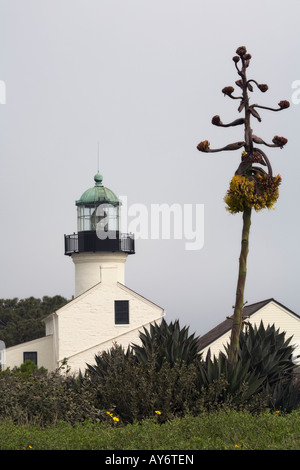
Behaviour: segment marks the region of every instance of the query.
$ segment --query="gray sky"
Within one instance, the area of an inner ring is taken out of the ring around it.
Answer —
[[[0,79],[6,83],[6,105],[0,105],[0,197],[1,241],[0,298],[61,295],[70,298],[74,292],[74,270],[72,260],[64,255],[64,234],[76,231],[76,201],[87,188],[93,186],[93,177],[97,170],[97,146],[100,142],[100,168],[104,184],[120,196],[126,196],[129,204],[205,204],[205,240],[202,250],[186,251],[184,240],[137,240],[135,255],[128,258],[126,266],[126,285],[165,308],[169,321],[179,318],[181,325],[190,325],[190,331],[201,335],[231,314],[235,298],[241,230],[241,214],[233,216],[226,212],[223,198],[240,160],[240,151],[206,155],[197,151],[196,145],[207,138],[213,148],[243,139],[243,128],[221,129],[211,125],[212,115],[220,114],[223,121],[228,122],[238,117],[237,102],[224,97],[221,90],[238,79],[232,59],[238,46],[245,45],[253,57],[247,76],[270,86],[266,94],[254,91],[252,102],[275,107],[280,100],[289,100],[292,107],[280,113],[261,111],[262,123],[252,121],[253,132],[270,142],[275,134],[286,137],[289,142],[284,149],[269,149],[268,153],[275,174],[280,173],[283,179],[278,203],[275,210],[254,214],[252,220],[245,299],[249,304],[272,297],[300,315],[299,262],[299,184],[300,160],[298,147],[300,104],[292,103],[293,83],[300,78],[299,0],[273,1],[208,0],[0,0]]]

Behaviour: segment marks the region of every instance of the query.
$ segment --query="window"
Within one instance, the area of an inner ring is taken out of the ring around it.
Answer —
[[[119,301],[115,301],[115,324],[129,324],[129,301],[127,300],[122,301],[118,300]]]
[[[23,355],[23,362],[25,362],[26,360],[30,360],[36,364],[37,366],[37,352],[24,352]]]

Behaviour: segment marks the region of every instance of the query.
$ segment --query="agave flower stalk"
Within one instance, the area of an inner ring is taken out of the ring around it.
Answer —
[[[227,209],[232,213],[243,212],[243,221],[238,276],[230,342],[228,350],[228,357],[231,364],[236,362],[240,335],[242,327],[242,315],[244,304],[244,296],[247,268],[247,258],[249,250],[249,239],[252,209],[258,211],[264,208],[272,208],[278,197],[278,188],[281,182],[281,175],[273,176],[271,164],[266,154],[257,145],[282,148],[287,142],[286,138],[278,136],[273,137],[272,144],[267,143],[261,138],[253,134],[250,121],[252,117],[261,123],[261,117],[256,108],[278,112],[289,107],[289,102],[285,100],[279,102],[277,108],[255,104],[250,105],[249,93],[254,91],[252,83],[264,94],[268,89],[268,84],[259,84],[256,80],[247,78],[247,71],[252,56],[247,52],[246,47],[242,46],[237,49],[233,59],[239,78],[235,83],[241,90],[242,94],[238,96],[233,95],[235,89],[231,86],[227,86],[222,89],[223,94],[232,99],[240,101],[238,108],[240,114],[243,110],[244,116],[224,125],[219,115],[212,117],[212,124],[218,127],[230,127],[244,125],[244,140],[232,143],[217,149],[211,149],[207,139],[198,144],[197,149],[202,152],[207,153],[236,150],[244,147],[240,163],[231,181],[229,189],[224,199],[227,205]],[[266,170],[256,164],[265,165]]]

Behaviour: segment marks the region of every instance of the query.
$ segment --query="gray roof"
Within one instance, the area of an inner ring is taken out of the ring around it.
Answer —
[[[224,321],[208,332],[199,338],[198,347],[199,351],[205,348],[222,336],[229,331],[232,327],[232,323],[233,315],[228,317]],[[243,318],[248,318],[263,307],[272,301],[276,303],[294,315],[298,318],[300,318],[297,314],[292,311],[272,298],[266,300],[255,303],[244,307],[243,310]]]

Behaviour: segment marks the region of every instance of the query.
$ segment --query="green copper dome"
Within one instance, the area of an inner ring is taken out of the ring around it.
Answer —
[[[121,203],[115,194],[109,189],[103,186],[102,182],[103,178],[101,174],[97,173],[94,177],[95,184],[94,187],[87,189],[82,195],[80,199],[76,201],[76,206],[87,206],[91,205],[93,206],[104,203],[108,203],[114,205],[120,205]]]

